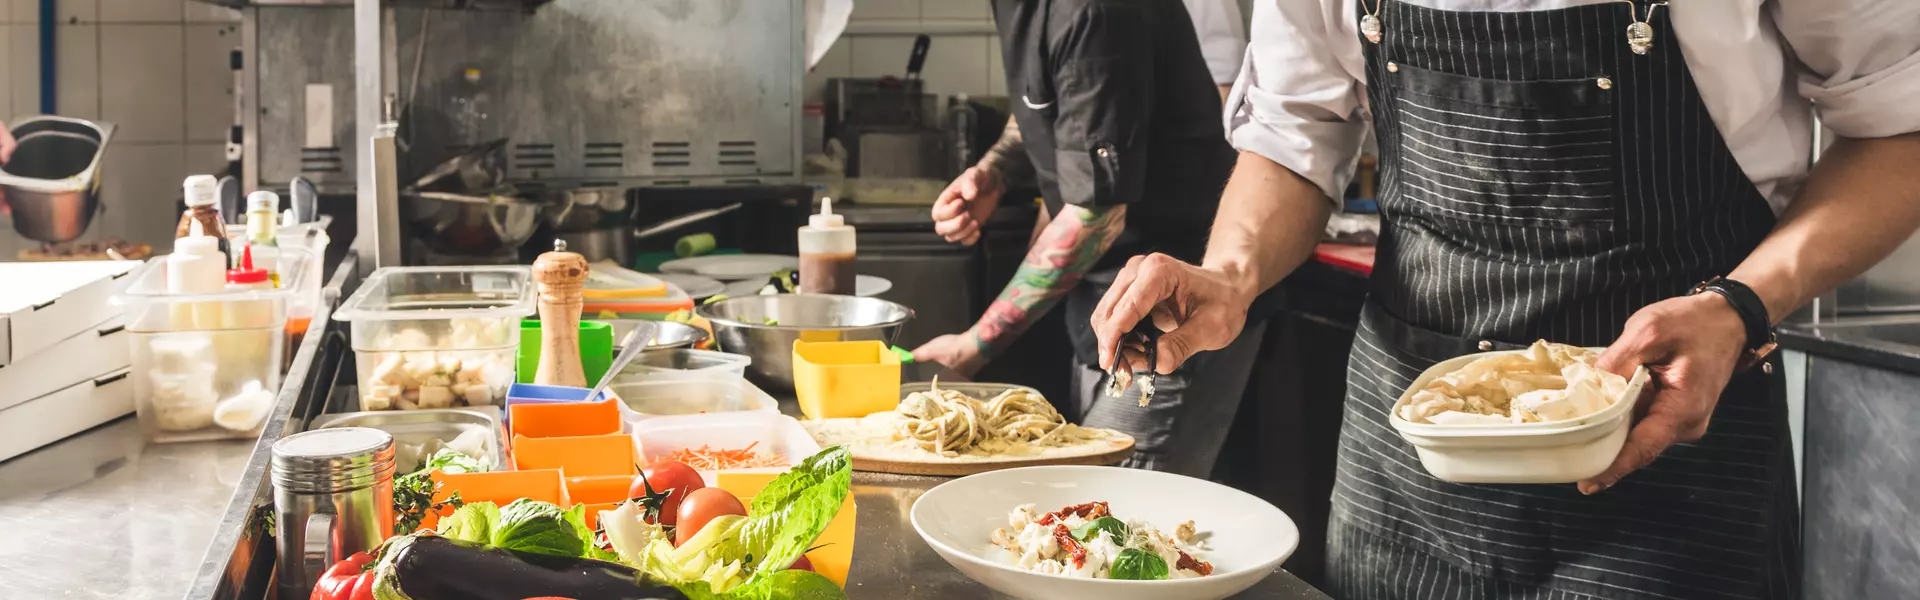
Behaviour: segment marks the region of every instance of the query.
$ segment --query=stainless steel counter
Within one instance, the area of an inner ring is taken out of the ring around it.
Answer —
[[[183,598],[205,560],[205,555],[254,447],[251,440],[174,444],[146,444],[137,422],[129,416],[0,464],[0,559],[0,598]]]

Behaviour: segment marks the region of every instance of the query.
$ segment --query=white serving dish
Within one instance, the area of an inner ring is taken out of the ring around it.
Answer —
[[[717,449],[737,449],[753,444],[755,452],[764,455],[770,452],[784,456],[790,466],[820,452],[820,446],[795,419],[782,414],[761,412],[732,412],[659,417],[630,423],[633,436],[643,467],[677,450],[707,445]],[[731,473],[758,473],[777,474],[787,471],[789,466],[757,469],[737,469],[724,471]],[[717,485],[717,471],[700,470],[701,474],[709,486]]]
[[[995,471],[961,478],[934,487],[915,501],[909,516],[915,530],[943,559],[969,577],[1001,593],[1029,600],[1093,598],[1104,600],[1222,599],[1244,591],[1274,573],[1299,544],[1298,529],[1283,511],[1251,494],[1209,481],[1168,473],[1113,467],[1078,466],[1042,466]],[[1013,565],[1014,555],[990,543],[992,530],[1007,526],[1008,514],[1019,504],[1033,503],[1037,510],[1047,511],[1091,501],[1107,501],[1116,518],[1146,521],[1169,533],[1180,523],[1193,519],[1209,550],[1198,558],[1214,564],[1214,575],[1188,579],[1152,581],[1085,579],[1029,572]]]
[[[1412,423],[1401,418],[1397,410],[1431,382],[1485,356],[1526,353],[1524,349],[1471,354],[1439,362],[1421,374],[1396,402],[1388,417],[1389,423],[1405,440],[1414,445],[1423,466],[1437,479],[1457,483],[1540,484],[1573,483],[1598,475],[1614,462],[1627,436],[1633,407],[1650,376],[1645,366],[1637,369],[1623,395],[1623,399],[1594,414],[1571,420],[1542,423],[1471,425],[1443,425]]]

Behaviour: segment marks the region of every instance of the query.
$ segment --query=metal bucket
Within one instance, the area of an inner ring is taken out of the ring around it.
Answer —
[[[9,162],[0,168],[0,193],[11,207],[13,226],[20,235],[40,242],[55,243],[70,241],[81,236],[100,209],[99,194],[101,162],[115,126],[109,124],[69,118],[47,116],[27,119],[13,125],[12,132],[18,143]]]

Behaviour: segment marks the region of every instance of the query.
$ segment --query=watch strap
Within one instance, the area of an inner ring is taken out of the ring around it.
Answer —
[[[1711,292],[1723,297],[1741,318],[1747,335],[1745,349],[1750,352],[1757,351],[1774,343],[1771,320],[1763,301],[1750,287],[1740,282],[1722,277],[1717,277],[1699,284],[1692,293]]]

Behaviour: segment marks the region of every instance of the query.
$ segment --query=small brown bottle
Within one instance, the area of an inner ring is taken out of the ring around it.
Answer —
[[[186,178],[183,183],[184,200],[187,207],[176,228],[176,239],[192,235],[190,225],[197,220],[201,225],[201,231],[203,235],[213,236],[224,244],[227,240],[226,231],[217,207],[217,181],[212,175],[194,175]]]

